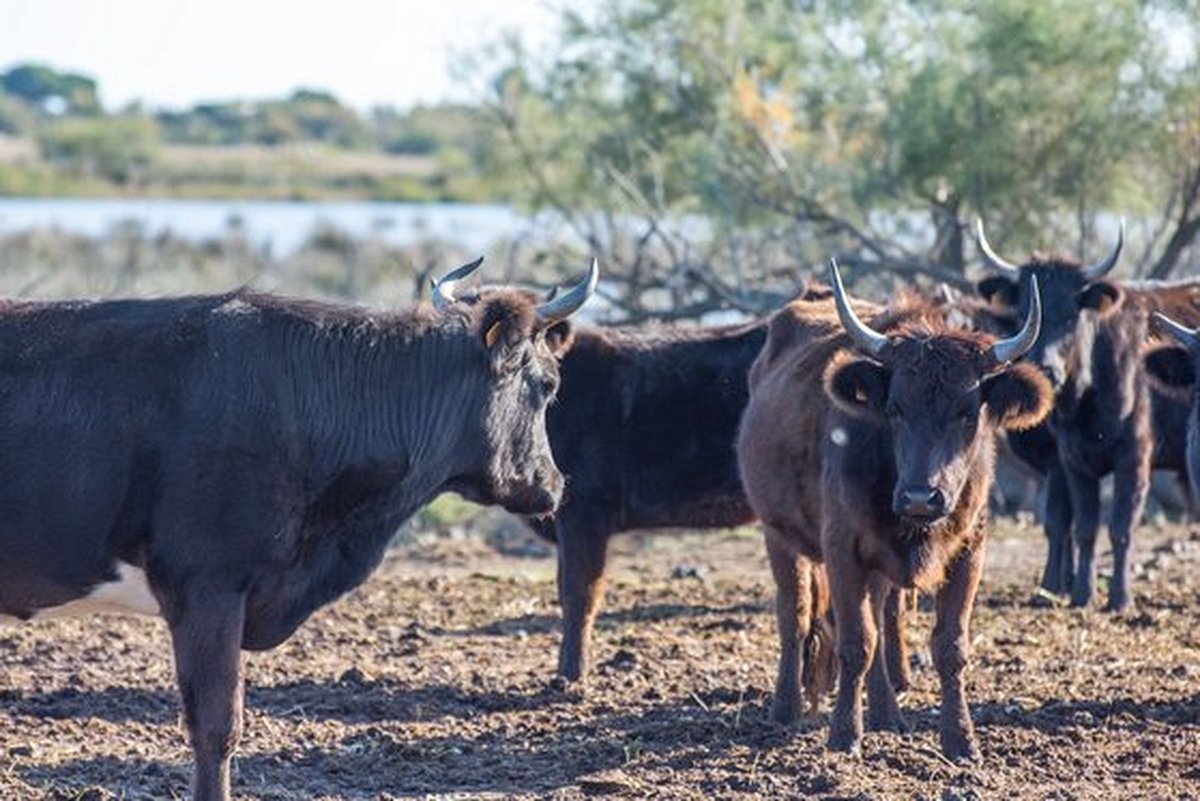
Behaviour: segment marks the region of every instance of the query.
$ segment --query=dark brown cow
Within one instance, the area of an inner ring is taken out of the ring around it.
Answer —
[[[0,303],[0,624],[56,614],[118,608],[162,616],[170,632],[185,721],[195,757],[194,791],[197,801],[229,799],[230,760],[241,730],[243,691],[240,651],[270,649],[285,640],[312,612],[362,582],[379,563],[398,524],[445,489],[522,514],[552,513],[563,487],[545,434],[544,413],[558,384],[557,344],[547,333],[593,291],[597,274],[553,303],[538,305],[516,291],[494,294],[474,305],[454,300],[451,287],[478,262],[459,269],[434,289],[435,309],[386,313],[239,291],[224,295],[151,300]]]
[[[1100,480],[1113,474],[1113,499],[1108,529],[1113,549],[1114,571],[1106,608],[1115,612],[1129,605],[1129,557],[1133,531],[1144,509],[1152,467],[1184,472],[1186,406],[1163,394],[1149,392],[1142,361],[1151,312],[1166,311],[1193,325],[1200,321],[1195,293],[1200,283],[1119,282],[1106,278],[1120,255],[1123,233],[1110,255],[1090,266],[1068,258],[1035,256],[1018,267],[994,253],[978,224],[977,237],[982,254],[997,274],[979,283],[979,291],[997,306],[1020,313],[1029,306],[1025,288],[1035,276],[1043,298],[1044,320],[1040,335],[1028,358],[1040,366],[1053,383],[1057,399],[1048,423],[1071,507],[1062,510],[1062,489],[1051,486],[1047,501],[1057,503],[1055,514],[1047,516],[1051,544],[1047,575],[1059,577],[1048,585],[1057,590],[1069,577],[1072,605],[1083,606],[1091,601],[1095,580],[1095,543],[1100,523]],[[1079,564],[1072,566],[1072,552],[1062,540],[1072,524]]]
[[[888,312],[861,305],[872,324],[863,324],[845,297],[835,265],[831,265],[835,302],[795,302],[772,319],[766,345],[750,372],[750,398],[738,439],[738,457],[748,498],[764,524],[766,544],[777,588],[777,615],[781,651],[772,715],[787,722],[799,711],[800,646],[806,635],[811,562],[826,563],[837,630],[838,690],[828,743],[833,750],[859,751],[862,731],[861,695],[866,674],[872,727],[891,728],[903,726],[885,658],[873,658],[886,625],[883,606],[891,587],[915,588],[936,594],[937,620],[933,636],[933,658],[942,686],[940,734],[943,751],[952,759],[972,759],[979,753],[962,686],[969,651],[968,622],[983,562],[988,494],[992,480],[995,430],[1035,426],[1049,410],[1052,394],[1047,380],[1031,365],[1013,364],[1035,341],[1040,317],[1035,303],[1018,335],[998,342],[988,335],[951,329],[931,305],[914,302]]]
[[[1174,343],[1155,348],[1146,355],[1145,362],[1153,386],[1164,394],[1177,400],[1188,407],[1185,441],[1185,458],[1192,499],[1200,498],[1200,383],[1196,379],[1200,365],[1200,328],[1188,327],[1167,313],[1155,312],[1156,329],[1166,333]]]

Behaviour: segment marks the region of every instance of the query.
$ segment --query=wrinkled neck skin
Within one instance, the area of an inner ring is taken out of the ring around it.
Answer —
[[[318,484],[336,479],[346,469],[369,467],[387,468],[399,479],[391,493],[401,504],[387,516],[403,520],[434,497],[448,480],[459,474],[476,472],[483,466],[485,442],[483,430],[490,373],[486,357],[461,324],[447,321],[415,337],[384,331],[369,342],[344,343],[338,336],[291,350],[289,356],[297,404],[296,415],[304,447],[316,467]]]

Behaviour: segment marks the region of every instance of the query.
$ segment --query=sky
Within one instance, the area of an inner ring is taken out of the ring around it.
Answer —
[[[97,79],[105,108],[114,109],[138,99],[155,108],[178,108],[209,100],[278,98],[299,87],[324,89],[361,110],[376,105],[408,106],[448,99],[471,99],[471,88],[454,83],[449,65],[454,54],[493,40],[502,30],[515,29],[529,42],[543,42],[553,30],[557,16],[550,0],[336,0],[319,3],[289,0],[4,0],[0,28],[0,72],[23,62],[40,62],[61,70],[81,72]]]

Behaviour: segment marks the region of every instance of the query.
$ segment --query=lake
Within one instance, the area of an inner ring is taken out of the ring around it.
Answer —
[[[223,200],[91,198],[0,198],[0,233],[50,227],[94,237],[103,236],[120,223],[134,222],[150,236],[165,231],[186,239],[199,240],[221,237],[237,226],[250,241],[280,257],[297,249],[319,225],[329,225],[356,238],[374,237],[395,245],[409,245],[431,239],[440,239],[479,253],[498,241],[509,240],[529,228],[531,218],[505,206],[479,204]]]

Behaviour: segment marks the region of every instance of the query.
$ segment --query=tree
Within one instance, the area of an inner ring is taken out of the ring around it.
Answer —
[[[564,11],[561,37],[538,54],[509,38],[495,45],[489,106],[507,135],[508,161],[520,167],[509,176],[531,207],[556,209],[590,248],[600,251],[622,280],[617,300],[634,317],[648,313],[646,297],[667,287],[673,306],[687,313],[730,304],[759,308],[793,292],[799,265],[813,265],[834,254],[852,270],[921,275],[962,284],[969,256],[963,230],[980,213],[1015,254],[1025,245],[1088,251],[1102,211],[1147,217],[1176,186],[1176,213],[1187,205],[1186,171],[1176,156],[1191,145],[1170,132],[1174,117],[1187,113],[1171,105],[1198,85],[1194,69],[1171,67],[1179,57],[1161,44],[1163,19],[1196,40],[1196,14],[1171,2],[1006,0],[981,6],[964,0],[933,3],[872,0],[601,0],[593,15]]]
[[[89,77],[73,73],[59,72],[45,65],[25,64],[14,68],[0,76],[0,87],[5,92],[39,108],[46,108],[49,102],[58,101],[65,105],[65,111],[74,114],[95,114],[101,111],[95,81]]]

